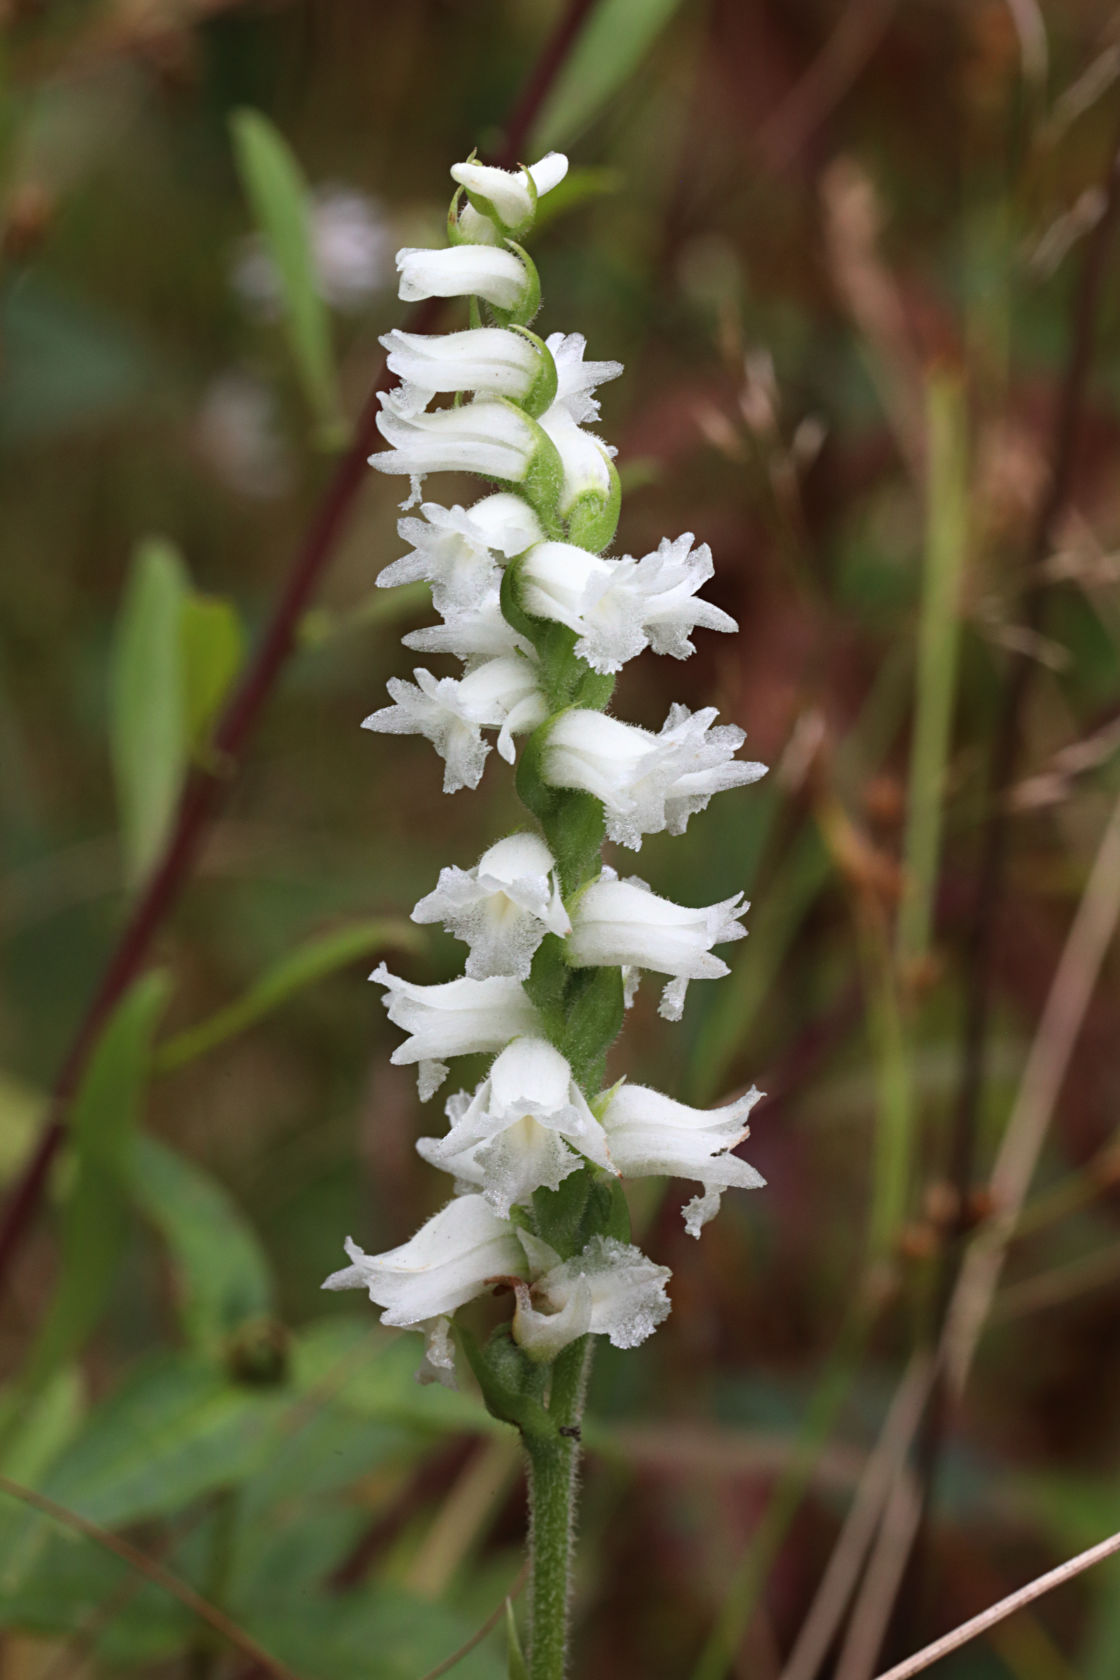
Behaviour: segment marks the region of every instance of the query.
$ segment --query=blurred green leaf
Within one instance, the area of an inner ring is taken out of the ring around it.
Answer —
[[[186,571],[174,545],[154,536],[143,541],[136,552],[118,622],[112,669],[110,748],[116,782],[127,878],[135,885],[157,857],[173,817],[187,763],[181,624],[189,587]]]
[[[26,1485],[35,1483],[77,1432],[83,1413],[83,1387],[78,1370],[73,1366],[65,1366],[57,1371],[38,1394],[33,1405],[22,1412],[19,1425],[5,1441],[2,1462],[3,1473],[15,1481]]]
[[[557,78],[539,116],[529,151],[534,153],[565,144],[591,122],[623,86],[680,5],[681,0],[601,0],[582,31],[565,66]]]
[[[42,1091],[6,1072],[0,1071],[0,1181],[5,1182],[22,1166],[42,1121],[47,1099]]]
[[[291,1395],[279,1389],[264,1390],[233,1384],[219,1367],[192,1354],[162,1354],[143,1364],[91,1414],[82,1433],[56,1461],[39,1490],[93,1522],[110,1528],[176,1512],[203,1494],[243,1483],[276,1447],[270,1428],[291,1404]]]
[[[476,1628],[443,1606],[387,1587],[328,1599],[271,1592],[259,1607],[237,1604],[238,1619],[282,1661],[309,1680],[369,1680],[372,1672],[378,1680],[417,1680],[466,1642]],[[467,1653],[453,1671],[457,1680],[505,1680],[505,1663],[492,1642]],[[375,1665],[371,1668],[371,1653],[376,1653]]]
[[[507,1639],[508,1661],[508,1680],[528,1680],[528,1673],[511,1600],[507,1599],[505,1605],[505,1623]]]
[[[534,218],[534,228],[537,233],[554,220],[591,200],[620,193],[625,185],[625,177],[621,171],[611,167],[593,167],[571,168],[563,180],[539,201]],[[628,486],[624,476],[624,490]]]
[[[416,949],[419,943],[417,932],[409,923],[388,918],[375,918],[314,938],[266,972],[242,997],[198,1025],[174,1036],[159,1047],[155,1064],[160,1071],[168,1071],[188,1063],[250,1027],[311,984],[386,945],[409,949]]]
[[[71,1111],[70,1134],[75,1170],[60,1220],[61,1279],[19,1384],[20,1395],[35,1391],[81,1346],[98,1322],[129,1236],[128,1208],[132,1150],[141,1114],[153,1033],[168,996],[168,980],[162,973],[149,973],[138,980],[123,998],[105,1030]]]
[[[103,1661],[125,1665],[166,1661],[182,1651],[198,1623],[178,1601],[159,1588],[136,1577],[120,1559],[92,1544],[75,1543],[72,1534],[46,1533],[36,1552],[36,1566],[20,1579],[5,1579],[7,1572],[0,1567],[0,1625],[34,1636],[61,1637],[96,1634],[96,1651]]]
[[[241,183],[276,270],[283,296],[288,340],[307,401],[325,434],[336,433],[340,423],[328,309],[316,285],[316,268],[312,243],[308,187],[298,161],[277,129],[258,111],[240,110],[231,119],[234,152]]]
[[[213,722],[241,665],[244,651],[244,634],[236,610],[230,602],[214,597],[192,594],[183,601],[180,620],[181,657],[183,673],[186,741],[189,751],[197,752],[205,746]]]
[[[182,1319],[188,1338],[201,1347],[218,1345],[242,1324],[273,1311],[273,1291],[268,1262],[256,1236],[227,1192],[200,1168],[157,1139],[142,1135],[136,1142],[133,1183],[139,1207],[164,1238],[176,1274]]]
[[[387,1333],[365,1317],[347,1316],[327,1318],[307,1328],[293,1348],[293,1379],[301,1391],[307,1388],[329,1393],[336,1404],[373,1421],[401,1423],[422,1432],[468,1431],[477,1434],[508,1434],[508,1426],[489,1416],[477,1395],[432,1384],[419,1389],[414,1376],[422,1356],[422,1342],[414,1333]]]
[[[36,274],[25,273],[6,287],[0,297],[0,333],[4,346],[4,368],[0,388],[0,442],[42,446],[82,427],[97,427],[145,394],[151,376],[142,344],[118,318],[65,293]]]

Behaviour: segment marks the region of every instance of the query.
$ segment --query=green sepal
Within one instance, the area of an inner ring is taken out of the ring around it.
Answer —
[[[528,1671],[519,1636],[511,1600],[507,1598],[505,1602],[505,1622],[507,1638],[508,1662],[508,1680],[528,1680]]]
[[[516,784],[519,797],[540,822],[558,868],[562,890],[566,897],[599,870],[599,857],[605,834],[605,823],[602,805],[594,796],[584,791],[552,788],[543,778],[541,765],[552,717],[530,735],[522,751],[516,770]]]
[[[611,542],[616,532],[621,510],[621,485],[618,473],[611,458],[607,458],[610,489],[606,497],[595,491],[588,491],[576,499],[567,515],[567,541],[598,554]]]
[[[621,1030],[624,1017],[624,985],[621,968],[613,966],[572,969],[565,1000],[565,1032],[561,1049],[572,1068],[574,1078],[583,1089],[597,1091],[602,1082],[606,1053]]]
[[[630,1211],[621,1177],[602,1179],[600,1188],[610,1195],[610,1204],[602,1234],[625,1244],[629,1244],[632,1236]]]
[[[502,577],[500,603],[503,616],[512,627],[531,641],[540,661],[542,685],[551,713],[574,705],[593,710],[604,710],[613,694],[615,676],[594,671],[575,650],[577,633],[555,620],[534,616],[525,609],[521,597],[521,569],[526,555],[518,555],[506,564]]]
[[[565,957],[565,939],[547,932],[533,957],[529,975],[524,983],[525,991],[539,1014],[547,1036],[560,1049],[567,1035],[566,999],[572,975],[572,971]]]
[[[563,481],[563,468],[557,448],[546,432],[519,405],[504,397],[490,399],[514,410],[534,428],[535,442],[524,479],[517,481],[494,477],[490,481],[519,496],[530,504],[546,536],[554,539],[560,531],[558,507]]]
[[[510,329],[529,341],[538,353],[539,366],[529,391],[519,405],[531,418],[537,418],[549,408],[556,397],[558,386],[558,374],[554,358],[542,339],[526,327],[515,325]]]
[[[533,1209],[540,1237],[565,1260],[578,1256],[596,1236],[617,1237],[628,1242],[630,1231],[628,1207],[618,1179],[589,1165],[564,1179],[557,1190],[539,1189],[533,1194]]]
[[[513,1341],[509,1326],[500,1326],[491,1336],[484,1349],[470,1330],[456,1321],[456,1335],[478,1383],[487,1409],[496,1419],[513,1425],[528,1439],[555,1439],[556,1427],[543,1403],[547,1386],[548,1368],[535,1364]]]
[[[502,572],[500,588],[500,607],[502,615],[512,628],[532,642],[539,654],[538,639],[543,621],[532,616],[525,611],[520,600],[520,566],[524,556],[518,555],[507,562]]]
[[[585,1229],[585,1216],[593,1186],[593,1169],[585,1167],[565,1177],[557,1189],[537,1188],[532,1197],[538,1233],[542,1240],[555,1250],[563,1261],[581,1253],[588,1239]]]
[[[497,325],[509,327],[529,325],[539,311],[541,300],[539,275],[535,264],[523,247],[515,241],[507,238],[504,242],[506,247],[517,255],[526,268],[527,280],[522,296],[514,306],[507,310],[492,304],[487,305]]]

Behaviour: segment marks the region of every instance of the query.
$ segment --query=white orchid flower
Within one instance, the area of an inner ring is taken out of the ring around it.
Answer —
[[[746,931],[736,918],[746,910],[742,893],[708,907],[688,908],[656,895],[638,878],[619,880],[612,870],[605,870],[598,880],[583,890],[575,902],[572,914],[572,932],[567,948],[568,960],[576,966],[613,966],[649,970],[674,977],[663,995],[662,1016],[679,1021],[689,980],[720,978],[729,972],[727,964],[712,953],[712,945],[743,939]]]
[[[587,1159],[608,1171],[614,1172],[603,1131],[574,1080],[568,1062],[552,1045],[537,1036],[514,1039],[499,1055],[472,1097],[460,1092],[446,1104],[450,1128],[443,1138],[421,1138],[416,1149],[428,1162],[454,1175],[460,1187],[477,1187],[499,1214],[507,1216],[512,1205],[529,1206],[535,1190],[544,1187],[554,1190]]]
[[[442,922],[446,929],[471,946],[465,972],[474,979],[503,974],[527,979],[533,956],[548,931],[563,937],[572,928],[560,892],[554,861],[545,843],[533,834],[518,834],[503,839],[487,850],[473,869],[443,868],[437,888],[418,902],[411,915],[417,923]]]
[[[766,1183],[755,1169],[729,1152],[749,1136],[748,1116],[762,1094],[754,1086],[741,1098],[716,1110],[697,1110],[649,1088],[624,1082],[611,1091],[601,1110],[613,1160],[624,1176],[664,1175],[701,1181],[705,1192],[691,1200],[683,1209],[686,1228],[691,1236],[698,1237],[702,1226],[718,1211],[721,1192],[727,1188],[760,1188]]]
[[[573,708],[560,714],[550,728],[542,752],[542,770],[546,781],[557,788],[576,788],[591,793],[604,804],[608,837],[637,851],[643,835],[660,832],[683,833],[691,816],[704,809],[716,792],[753,782],[766,773],[766,766],[733,759],[746,736],[735,726],[712,727],[717,714],[713,707],[692,714],[686,706],[673,705],[658,735],[591,710]]]

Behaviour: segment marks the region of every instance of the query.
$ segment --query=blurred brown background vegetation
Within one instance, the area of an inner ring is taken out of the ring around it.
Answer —
[[[713,546],[715,600],[741,622],[683,666],[645,659],[623,677],[619,712],[658,724],[670,699],[720,707],[773,770],[760,787],[725,796],[678,841],[647,840],[637,866],[659,893],[703,903],[746,886],[756,906],[723,986],[695,985],[676,1029],[641,995],[612,1065],[696,1103],[763,1086],[749,1153],[769,1188],[732,1196],[698,1245],[682,1234],[679,1187],[639,1186],[633,1212],[645,1247],[674,1270],[672,1319],[639,1354],[601,1356],[595,1376],[576,1616],[580,1676],[780,1675],[911,1355],[934,1342],[965,1244],[1000,1227],[990,1173],[1010,1119],[1038,1117],[1043,1146],[961,1403],[943,1393],[909,1460],[928,1511],[901,1582],[872,1569],[869,1647],[901,1655],[1067,1553],[1120,1527],[1120,1214],[1117,761],[1120,743],[1117,255],[1100,235],[1120,100],[1120,14],[1104,0],[697,0],[617,10],[616,83],[556,137],[582,171],[583,196],[536,237],[546,329],[585,332],[590,354],[626,362],[603,407],[627,488],[618,550],[639,554],[686,529]],[[356,415],[379,368],[378,334],[399,322],[391,253],[440,238],[451,160],[492,145],[561,9],[445,0],[124,4],[9,0],[4,12],[0,651],[3,830],[0,1170],[15,1185],[51,1086],[129,902],[110,752],[115,631],[136,546],[157,534],[175,544],[198,591],[231,600],[252,646],[328,478],[256,254],[229,143],[230,112],[251,105],[278,125],[315,190],[343,408]],[[442,1193],[411,1147],[430,1126],[371,988],[364,954],[148,1086],[142,1124],[225,1191],[267,1256],[267,1303],[210,1348],[203,1423],[183,1392],[183,1297],[206,1286],[154,1217],[121,1212],[127,1244],[98,1324],[32,1397],[44,1438],[20,1436],[21,1370],[68,1262],[58,1239],[66,1172],[4,1277],[0,1351],[13,1399],[0,1443],[4,1472],[126,1536],[211,1597],[303,1676],[419,1679],[482,1621],[516,1576],[523,1517],[514,1455],[474,1408],[409,1388],[411,1350],[367,1339],[361,1310],[317,1293],[348,1231],[371,1252],[404,1240]],[[389,960],[422,981],[460,971],[454,942],[407,932],[410,905],[517,819],[510,776],[494,765],[477,797],[443,797],[436,758],[421,742],[363,736],[357,724],[412,662],[397,638],[431,616],[411,592],[373,595],[375,574],[400,553],[394,488],[371,474],[153,959],[172,977],[161,1038],[210,1018],[301,945],[361,920],[387,918]],[[0,1591],[4,1680],[82,1672],[246,1673],[172,1601],[84,1542],[60,1539],[5,1500]],[[956,1680],[1111,1680],[1120,1670],[1120,1574],[1112,1564],[942,1666]],[[901,936],[916,802],[942,829],[927,887],[931,933]],[[1088,361],[1058,516],[1041,527],[1062,399],[1080,343]],[[981,1099],[961,1140],[959,1089],[979,972],[985,1009]],[[950,706],[948,742],[915,761],[915,695]],[[838,1637],[817,1671],[868,1680],[872,1669]],[[979,876],[995,810],[1010,812],[992,886]],[[457,1670],[480,1678],[506,1672],[494,1636]],[[129,1504],[120,1487],[142,1473],[156,1486]],[[960,568],[940,606],[926,579]]]

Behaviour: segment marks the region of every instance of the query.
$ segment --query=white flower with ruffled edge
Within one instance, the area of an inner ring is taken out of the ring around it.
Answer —
[[[523,980],[528,977],[532,959],[546,933],[566,935],[571,926],[560,892],[554,860],[546,844],[534,834],[509,835],[488,849],[470,871],[452,866],[441,870],[437,888],[418,902],[411,917],[417,923],[439,923],[471,947],[465,971],[472,979],[507,974]]]
[[[715,1110],[694,1109],[650,1088],[624,1082],[615,1087],[599,1105],[613,1160],[624,1177],[662,1175],[697,1180],[705,1186],[703,1194],[694,1198],[682,1209],[688,1234],[698,1238],[701,1227],[717,1213],[723,1189],[763,1187],[765,1181],[755,1169],[729,1152],[749,1136],[748,1116],[763,1093],[752,1087],[742,1098]]]
[[[718,714],[713,707],[693,713],[683,705],[673,704],[659,734],[580,707],[561,713],[549,728],[542,752],[542,775],[549,786],[586,790],[604,803],[608,838],[637,851],[644,835],[667,831],[673,835],[685,832],[689,818],[706,807],[714,793],[754,782],[767,772],[764,764],[736,761],[733,756],[746,738],[737,726],[712,726]]]
[[[447,508],[432,502],[422,504],[420,516],[399,520],[397,530],[402,540],[413,545],[410,553],[384,567],[377,577],[377,587],[391,587],[423,580],[431,585],[433,604],[442,615],[474,608],[500,584],[502,558],[512,558],[540,539],[540,525],[526,502],[511,492],[497,492],[473,504],[468,510],[458,505]]]
[[[523,1231],[521,1241],[538,1275],[532,1285],[519,1284],[512,1334],[533,1360],[551,1361],[563,1348],[587,1333],[607,1335],[613,1346],[624,1349],[638,1346],[663,1322],[672,1308],[664,1289],[671,1275],[670,1269],[650,1261],[639,1249],[613,1238],[596,1236],[577,1257],[563,1262],[545,1243]]]
[[[600,404],[593,394],[597,387],[620,376],[623,371],[623,363],[611,360],[587,362],[583,359],[587,341],[583,334],[552,333],[544,341],[553,358],[557,375],[557,390],[552,409],[565,411],[571,420],[581,425],[597,420],[600,414]]]
[[[555,1189],[587,1160],[608,1171],[614,1172],[602,1129],[575,1082],[568,1062],[550,1043],[536,1036],[517,1038],[500,1053],[472,1097],[460,1091],[445,1107],[451,1128],[443,1138],[420,1138],[416,1150],[430,1163],[455,1176],[458,1188],[478,1188],[499,1214],[507,1215],[512,1205],[529,1206],[535,1189]]]
[[[578,634],[575,651],[597,671],[611,674],[649,645],[657,652],[683,659],[695,651],[688,635],[699,626],[731,633],[738,628],[732,617],[708,602],[695,599],[695,591],[714,574],[709,548],[704,544],[693,551],[691,532],[671,542],[664,540],[658,550],[638,560],[628,556],[617,559],[604,559],[566,542],[544,542],[529,550],[520,566],[522,601],[528,613],[560,622]]]
[[[369,978],[387,988],[383,1001],[390,1021],[409,1035],[391,1054],[393,1065],[417,1065],[421,1100],[429,1100],[449,1072],[443,1058],[474,1053],[499,1051],[515,1037],[538,1031],[540,1025],[536,1010],[519,982],[506,976],[483,979],[461,978],[438,984],[416,984],[392,975],[383,962]]]
[[[428,1352],[417,1377],[454,1387],[454,1360],[449,1333],[451,1313],[484,1292],[492,1280],[505,1280],[526,1270],[524,1253],[512,1224],[498,1217],[484,1197],[467,1194],[452,1201],[423,1225],[409,1241],[385,1253],[369,1256],[348,1237],[344,1246],[352,1264],[326,1278],[322,1288],[333,1290],[364,1288],[372,1302],[383,1309],[380,1321],[386,1326],[415,1329],[425,1334]]]
[[[424,668],[413,669],[414,682],[392,677],[386,685],[394,703],[369,715],[361,725],[373,732],[422,735],[430,741],[446,764],[442,790],[448,793],[478,786],[491,745],[482,738],[482,729],[498,729],[497,747],[501,756],[511,763],[515,760],[514,734],[535,728],[548,713],[533,664],[520,654],[486,661],[460,678],[438,678]]]
[[[445,653],[461,659],[468,670],[472,671],[485,661],[519,655],[531,660],[535,657],[532,644],[512,627],[502,613],[499,589],[495,587],[486,592],[474,607],[445,610],[441,624],[424,627],[401,637],[404,646],[427,654]]]
[[[565,949],[568,960],[575,966],[611,966],[648,970],[673,977],[663,993],[660,1013],[668,1020],[680,1020],[689,980],[720,978],[729,972],[727,964],[713,954],[711,946],[744,938],[746,931],[736,918],[748,908],[741,894],[712,905],[695,908],[684,907],[653,893],[646,883],[635,877],[620,881],[614,871],[607,869],[580,893],[572,908],[572,932]]]

